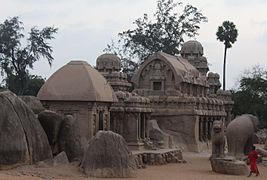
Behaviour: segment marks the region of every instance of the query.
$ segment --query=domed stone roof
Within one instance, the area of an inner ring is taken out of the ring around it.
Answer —
[[[59,101],[92,101],[113,102],[117,102],[117,99],[112,88],[103,76],[96,70],[90,66],[87,62],[83,61],[72,61],[67,64],[55,72],[45,83],[41,88],[37,96],[40,100]]]
[[[101,55],[97,58],[96,63],[96,69],[101,72],[110,70],[115,71],[113,70],[117,71],[120,71],[121,67],[121,63],[119,57],[113,54],[104,54],[102,55]]]
[[[185,42],[181,50],[181,54],[182,56],[186,54],[200,54],[202,57],[203,53],[203,47],[200,42],[194,40],[190,40],[186,42]]]

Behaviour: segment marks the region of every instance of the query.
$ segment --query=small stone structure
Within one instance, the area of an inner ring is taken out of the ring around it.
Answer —
[[[13,93],[9,91],[5,91],[0,93],[0,140],[1,143],[0,148],[0,169],[14,166],[19,165],[30,164],[47,159],[52,159],[52,154],[51,149],[46,135],[35,115],[31,109],[19,98]]]
[[[79,130],[79,141],[82,145],[83,150],[88,141],[95,135],[98,130],[110,130],[110,108],[113,102],[117,102],[117,99],[112,88],[103,76],[98,71],[93,68],[85,61],[71,61],[57,71],[47,80],[38,93],[38,97],[46,109],[54,111],[63,116],[68,115],[72,115]]]
[[[136,166],[134,157],[132,153],[128,148],[126,142],[121,135],[115,133],[111,131],[99,131],[89,142],[87,147],[82,161],[81,166],[87,176],[92,177],[114,178],[117,177],[136,177]]]

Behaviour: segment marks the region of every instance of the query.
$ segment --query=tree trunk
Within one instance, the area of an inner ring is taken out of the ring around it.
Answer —
[[[223,67],[223,90],[225,90],[225,85],[226,79],[225,81],[226,77],[225,79],[226,76],[225,74],[226,68],[226,56],[227,48],[225,44],[224,54],[224,58]]]

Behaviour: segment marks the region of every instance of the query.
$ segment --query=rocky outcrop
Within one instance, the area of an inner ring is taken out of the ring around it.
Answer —
[[[5,168],[5,166],[10,166],[22,164],[31,164],[43,160],[47,159],[52,158],[52,154],[47,137],[43,129],[32,110],[19,98],[13,93],[8,91],[0,92],[0,140],[1,144],[0,149],[0,168]]]
[[[122,136],[119,135],[110,131],[99,131],[89,142],[82,161],[81,166],[87,176],[92,177],[107,177],[111,178],[120,177],[132,177],[136,176],[136,166],[134,157],[131,152],[128,148],[126,143]]]
[[[44,110],[45,110],[45,109],[40,101],[37,97],[33,96],[19,96],[32,110],[35,114],[37,114]]]
[[[67,155],[69,160],[72,161],[79,160],[79,162],[82,158],[83,154],[82,144],[80,140],[81,139],[80,136],[79,129],[75,120],[72,115],[66,115],[63,120],[59,134],[59,150],[61,151],[65,151]]]
[[[63,121],[63,117],[55,112],[47,110],[45,110],[38,114],[38,119],[40,122],[48,138],[52,151],[54,155],[59,153],[60,151],[58,146],[59,136],[59,132]]]
[[[46,110],[40,113],[39,112],[38,118],[48,137],[49,143],[52,149],[53,155],[57,155],[59,153],[63,151],[65,151],[70,161],[79,160],[81,160],[83,155],[82,145],[80,141],[80,137],[79,128],[78,128],[74,118],[70,115],[62,116],[59,114],[53,111]]]

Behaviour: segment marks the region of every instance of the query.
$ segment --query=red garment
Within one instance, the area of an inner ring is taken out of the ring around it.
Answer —
[[[250,162],[250,171],[253,173],[257,173],[258,171],[256,162],[258,158],[258,154],[259,155],[257,151],[255,150],[253,150],[249,153],[248,158]]]

